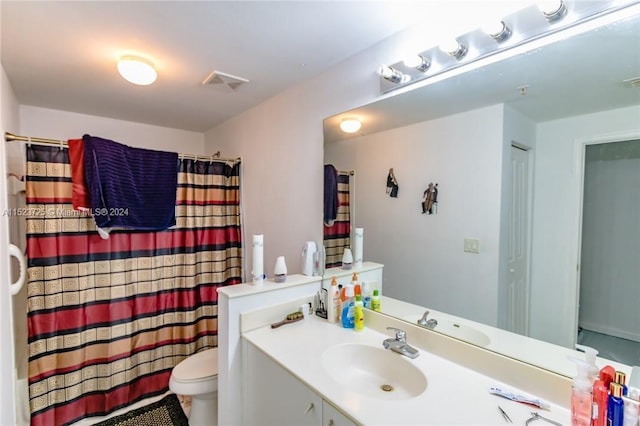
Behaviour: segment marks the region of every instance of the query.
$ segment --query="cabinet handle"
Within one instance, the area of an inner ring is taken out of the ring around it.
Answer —
[[[311,402],[305,411],[304,414],[308,414],[310,411],[314,409],[314,404],[312,403]]]
[[[334,426],[335,423],[334,423],[333,419],[330,419],[327,424],[327,426]]]

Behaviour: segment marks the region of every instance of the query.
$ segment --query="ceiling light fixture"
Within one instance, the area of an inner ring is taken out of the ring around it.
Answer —
[[[152,63],[140,57],[128,55],[121,57],[117,65],[118,70],[121,76],[128,81],[134,84],[141,85],[148,85],[153,83],[157,78],[157,73]]]
[[[431,64],[427,59],[420,55],[412,55],[403,61],[404,65],[408,67],[413,68],[421,72],[426,72],[429,68]]]
[[[461,60],[466,54],[468,50],[467,47],[455,39],[451,39],[453,40],[448,40],[440,44],[439,47],[440,49],[449,55],[457,59],[457,60]]]
[[[543,0],[537,2],[537,6],[540,11],[544,16],[548,22],[554,22],[559,20],[567,14],[567,8],[563,0]]]
[[[506,25],[504,21],[494,22],[488,23],[481,28],[483,32],[484,32],[494,39],[497,42],[502,42],[509,38],[512,34],[512,30]]]
[[[343,132],[348,133],[356,133],[361,127],[361,122],[358,118],[350,117],[351,118],[346,118],[342,120],[340,124],[340,128]]]
[[[409,81],[410,77],[395,69],[386,65],[380,65],[377,70],[377,73],[386,80],[395,83],[404,83]]]

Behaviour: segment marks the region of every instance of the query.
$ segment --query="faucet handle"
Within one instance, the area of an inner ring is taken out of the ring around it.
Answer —
[[[395,339],[402,342],[406,342],[406,333],[404,330],[394,327],[386,327],[387,330],[393,330],[396,332],[395,337]]]
[[[427,323],[427,318],[430,313],[430,311],[428,310],[426,310],[423,315],[417,322],[420,325],[426,325]]]

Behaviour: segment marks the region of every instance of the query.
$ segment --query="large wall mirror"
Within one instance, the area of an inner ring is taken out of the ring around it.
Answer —
[[[521,54],[345,112],[324,120],[325,162],[341,170],[354,171],[357,190],[350,201],[356,212],[351,215],[352,227],[364,228],[364,260],[384,263],[384,294],[392,298],[565,348],[573,348],[576,343],[597,344],[588,336],[601,334],[628,342],[624,357],[606,351],[607,345],[602,346],[601,356],[629,365],[640,365],[640,185],[640,16],[634,15]],[[547,354],[523,354],[504,349],[506,355],[514,356],[564,374],[573,374],[562,361],[557,369]],[[346,115],[361,118],[362,129],[351,136],[340,131],[338,125]],[[391,168],[397,181],[397,197],[390,196],[386,183]],[[424,208],[426,197],[437,183],[437,202]],[[402,318],[414,322],[419,318]]]

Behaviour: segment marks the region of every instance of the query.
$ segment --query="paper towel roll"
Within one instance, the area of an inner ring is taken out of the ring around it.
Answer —
[[[264,280],[263,259],[263,235],[253,235],[253,269],[252,267],[253,284],[258,286],[262,285]]]
[[[363,228],[355,228],[354,243],[354,250],[353,254],[354,258],[354,263],[355,267],[361,267],[363,260]]]

